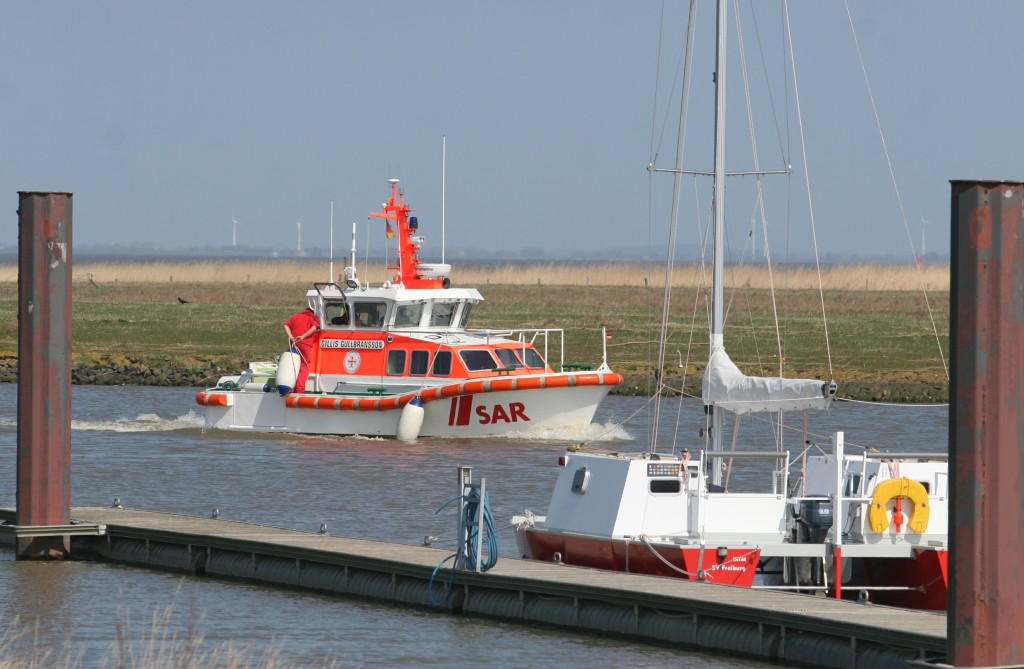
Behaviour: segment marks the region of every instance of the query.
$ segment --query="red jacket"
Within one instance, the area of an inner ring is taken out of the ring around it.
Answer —
[[[284,325],[288,331],[291,338],[296,339],[303,336],[313,328],[320,329],[320,322],[312,310],[308,308],[292,316]],[[308,360],[315,347],[316,339],[315,332],[295,343],[306,360]]]

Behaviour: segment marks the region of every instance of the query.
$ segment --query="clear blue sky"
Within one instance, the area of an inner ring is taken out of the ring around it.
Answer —
[[[400,178],[430,246],[441,243],[441,135],[447,135],[447,247],[589,249],[664,245],[671,177],[651,178],[645,169],[655,145],[660,165],[672,165],[677,94],[671,88],[685,30],[685,6],[674,2],[662,18],[662,3],[609,1],[443,2],[148,2],[96,0],[6,4],[0,29],[0,197],[8,198],[8,225],[0,229],[0,245],[17,242],[17,190],[73,191],[75,244],[149,244],[163,249],[231,243],[231,216],[239,219],[238,244],[295,250],[300,219],[303,247],[328,246],[330,201],[334,202],[336,255],[349,248],[351,224],[384,201],[388,177]],[[919,248],[924,218],[928,253],[949,253],[949,179],[1024,179],[1020,67],[1024,1],[985,2],[857,0],[851,9],[910,231],[904,229],[859,68],[843,2],[793,0],[790,5],[819,246],[823,253],[910,255],[908,235]],[[765,111],[764,69],[777,76],[779,9],[759,0],[756,31],[745,0],[743,29],[756,106]],[[775,112],[792,120],[757,130],[763,168],[777,168],[788,152],[800,164],[792,99],[778,89]],[[730,63],[730,159],[735,170],[751,167],[740,67]],[[711,88],[712,2],[704,1],[692,105],[707,108]],[[688,133],[687,167],[710,168],[709,129],[694,119]],[[811,249],[805,230],[786,222],[771,240],[775,257]],[[697,243],[693,219],[707,212],[685,203],[681,243]],[[749,199],[729,207],[740,237],[753,215]],[[802,169],[788,183],[793,193],[803,192]],[[655,82],[662,39],[661,82]]]

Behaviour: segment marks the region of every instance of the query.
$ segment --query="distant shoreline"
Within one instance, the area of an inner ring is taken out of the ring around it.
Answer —
[[[187,261],[154,261],[80,262],[73,265],[73,282],[80,283],[110,284],[199,283],[222,284],[305,284],[330,280],[330,265],[324,260],[217,260],[198,259]],[[857,291],[913,291],[948,292],[950,284],[950,264],[904,265],[866,263],[822,266],[820,272],[812,265],[791,265],[775,267],[770,271],[765,265],[727,265],[725,280],[728,288],[795,290],[826,290]],[[553,286],[613,286],[664,287],[664,265],[652,262],[587,261],[546,262],[510,262],[454,264],[450,275],[453,285],[474,287],[538,285]],[[676,288],[703,287],[709,281],[708,268],[693,263],[680,263],[675,268],[672,285]],[[358,267],[363,283],[379,284],[392,278],[393,272],[378,262],[366,269]],[[0,282],[17,282],[17,264],[0,264]],[[336,281],[341,281],[342,261],[336,261],[333,266]]]

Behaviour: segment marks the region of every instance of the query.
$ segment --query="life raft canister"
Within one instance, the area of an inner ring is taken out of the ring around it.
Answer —
[[[915,507],[906,524],[911,532],[922,534],[926,529],[929,521],[930,511],[927,491],[923,485],[916,481],[904,477],[895,479],[889,479],[877,485],[874,490],[868,514],[869,526],[873,532],[882,533],[889,527],[890,520],[887,510],[887,505],[889,501],[900,497],[910,499]]]

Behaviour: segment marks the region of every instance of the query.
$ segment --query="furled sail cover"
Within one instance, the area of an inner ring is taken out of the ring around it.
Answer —
[[[755,377],[744,375],[732,361],[724,349],[720,348],[712,353],[703,380],[702,389],[704,403],[727,409],[738,414],[771,411],[786,411],[808,409],[826,409],[836,393],[836,383],[809,379],[791,379],[780,377]]]

